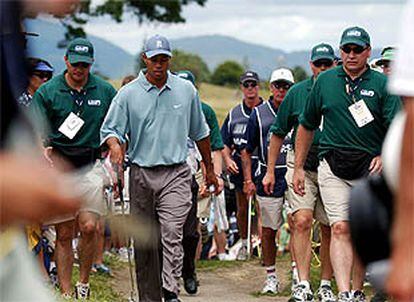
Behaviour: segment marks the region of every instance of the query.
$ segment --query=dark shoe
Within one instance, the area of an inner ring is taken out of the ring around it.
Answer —
[[[191,295],[193,295],[197,293],[198,287],[197,280],[193,277],[189,277],[191,278],[184,279],[184,287],[187,293]]]
[[[176,294],[167,290],[163,288],[164,302],[181,302],[178,298]]]
[[[386,294],[382,292],[377,292],[371,299],[370,301],[373,302],[386,302],[388,298]]]

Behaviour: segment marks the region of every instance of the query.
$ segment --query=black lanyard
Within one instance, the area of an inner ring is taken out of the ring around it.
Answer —
[[[81,108],[83,104],[86,97],[86,90],[83,90],[83,89],[79,92],[75,90],[70,90],[70,93],[72,97],[72,99],[78,107],[78,112],[76,113],[79,117],[80,111],[81,113]]]
[[[355,102],[356,104],[356,93],[363,79],[361,77],[356,81],[352,81],[347,75],[345,78],[346,83],[345,88],[346,93],[350,96],[354,104]]]

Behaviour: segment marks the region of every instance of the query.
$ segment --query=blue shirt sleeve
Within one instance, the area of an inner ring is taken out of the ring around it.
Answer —
[[[230,114],[228,114],[222,126],[221,130],[221,134],[223,141],[224,145],[225,145],[230,148],[232,148],[233,142],[229,126]]]
[[[117,138],[121,144],[126,143],[125,135],[129,132],[128,125],[128,113],[126,103],[126,99],[122,98],[124,97],[121,89],[115,96],[112,101],[106,116],[100,130],[100,144],[103,145],[109,137],[113,137]]]
[[[244,149],[245,148],[249,153],[253,153],[253,152],[260,144],[260,131],[257,118],[257,114],[256,110],[253,110],[253,111],[250,115],[245,134],[245,138],[247,142],[247,143],[243,144],[242,148]]]

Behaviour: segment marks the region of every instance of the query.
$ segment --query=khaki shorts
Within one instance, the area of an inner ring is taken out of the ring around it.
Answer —
[[[289,151],[287,155],[287,172],[285,177],[287,182],[288,187],[287,194],[287,198],[289,205],[290,210],[292,214],[302,209],[306,209],[314,211],[314,218],[324,225],[329,225],[329,221],[322,202],[320,192],[318,181],[318,173],[310,171],[305,171],[305,195],[303,196],[298,195],[294,192],[293,185],[294,161],[294,151]]]
[[[262,227],[270,228],[277,231],[283,223],[282,210],[283,210],[284,198],[282,197],[265,197],[256,195],[256,197],[260,208],[262,223]]]
[[[85,173],[80,172],[70,176],[70,180],[69,182],[73,184],[72,187],[77,190],[76,194],[82,198],[82,202],[80,210],[74,215],[72,214],[58,217],[43,224],[48,225],[53,225],[73,220],[82,212],[90,212],[98,215],[99,216],[103,216],[107,214],[107,205],[104,196],[104,186],[109,185],[109,180],[103,168],[102,164],[97,162],[92,169]]]
[[[350,191],[357,181],[355,180],[351,181],[342,179],[333,174],[328,163],[327,163],[325,159],[321,161],[318,170],[318,179],[320,186],[320,190],[323,203],[329,220],[329,224],[332,225],[337,222],[349,220],[349,201]]]

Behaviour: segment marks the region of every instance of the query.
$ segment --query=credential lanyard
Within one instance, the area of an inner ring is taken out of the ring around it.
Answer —
[[[83,89],[79,92],[75,90],[70,90],[70,93],[72,97],[72,99],[78,107],[78,109],[76,113],[76,115],[80,116],[82,106],[84,102],[86,95],[86,90],[83,90]]]
[[[345,78],[346,83],[345,88],[346,93],[350,96],[354,104],[355,103],[357,102],[356,97],[356,92],[358,89],[363,79],[361,78],[360,78],[356,81],[355,82],[351,80],[347,75]]]

